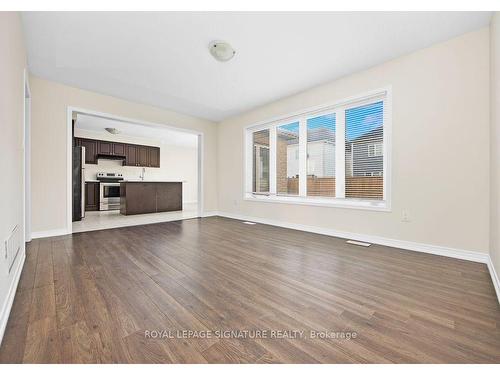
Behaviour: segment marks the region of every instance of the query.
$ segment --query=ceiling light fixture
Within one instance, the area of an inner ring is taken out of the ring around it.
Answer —
[[[230,44],[226,42],[222,41],[214,41],[210,42],[209,47],[210,52],[215,59],[221,62],[225,62],[230,60],[235,54],[236,52]]]
[[[120,131],[118,129],[114,128],[106,128],[104,129],[110,133],[115,135],[120,133]]]

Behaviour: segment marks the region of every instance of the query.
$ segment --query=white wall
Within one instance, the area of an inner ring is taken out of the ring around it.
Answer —
[[[217,209],[216,170],[216,151],[217,133],[216,124],[209,121],[146,105],[136,103],[71,87],[31,76],[30,81],[32,96],[32,232],[56,232],[65,231],[67,224],[67,181],[70,176],[67,175],[67,107],[71,106],[137,120],[156,123],[174,127],[190,129],[202,132],[204,137],[203,153],[204,173],[204,208],[208,211]]]
[[[488,252],[489,240],[489,29],[485,28],[396,59],[372,68],[264,106],[224,121],[218,127],[218,163],[219,211],[284,222],[321,227],[333,230],[448,247],[484,253]],[[392,84],[393,105],[392,164],[392,212],[384,212],[247,201],[243,200],[243,130],[245,126],[271,118],[371,91]],[[410,222],[401,222],[402,209],[408,210]]]
[[[491,117],[490,140],[490,197],[491,201],[490,208],[490,256],[497,273],[500,277],[500,13],[495,12],[491,20],[490,37],[490,49],[491,83],[490,87],[491,101]]]
[[[79,137],[145,145],[160,147],[160,168],[145,168],[145,180],[150,181],[172,180],[185,181],[183,184],[183,202],[188,203],[197,202],[197,188],[198,190],[197,178],[198,168],[197,147],[185,147],[162,143],[158,140],[120,135],[113,135],[101,132],[96,132],[75,128],[75,136]],[[87,164],[85,172],[86,180],[96,180],[96,172],[113,172],[122,173],[125,179],[139,179],[142,169],[141,167],[123,166],[121,161],[103,159],[99,159],[97,164]],[[192,138],[198,138],[194,134]]]
[[[24,234],[23,211],[23,163],[24,87],[24,71],[26,64],[26,56],[19,14],[14,12],[0,12],[0,73],[0,169],[2,173],[2,181],[0,185],[0,241],[1,245],[0,266],[0,341],[3,334],[9,311],[11,300],[9,296],[13,298],[16,270],[20,270],[22,254],[19,254],[10,274],[8,272],[8,266],[4,256],[4,242],[17,224]]]

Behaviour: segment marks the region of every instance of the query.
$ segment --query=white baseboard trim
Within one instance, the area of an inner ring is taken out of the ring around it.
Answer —
[[[45,231],[32,232],[32,237],[33,239],[50,237],[63,235],[70,234],[67,228],[59,228],[61,229],[57,229]]]
[[[0,347],[2,342],[3,338],[7,325],[8,320],[13,303],[19,281],[24,264],[26,255],[24,251],[23,254],[17,267],[10,287],[0,315]]]
[[[488,264],[489,260],[489,254],[473,251],[426,244],[402,240],[393,239],[370,235],[339,231],[332,229],[305,225],[280,221],[279,220],[267,219],[219,211],[218,216],[253,222],[309,232],[365,242],[407,250],[432,254],[482,263]]]
[[[202,217],[208,217],[219,216],[219,212],[217,211],[204,211],[202,215]]]
[[[490,275],[496,292],[497,298],[500,304],[500,280],[493,264],[491,257],[488,257],[488,263],[487,263]]]

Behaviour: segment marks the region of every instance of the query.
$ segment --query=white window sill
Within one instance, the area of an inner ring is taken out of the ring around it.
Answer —
[[[342,208],[368,210],[387,212],[391,212],[390,205],[385,201],[363,200],[348,199],[328,198],[303,197],[295,196],[273,195],[245,193],[244,200],[256,202],[279,203],[303,205]]]

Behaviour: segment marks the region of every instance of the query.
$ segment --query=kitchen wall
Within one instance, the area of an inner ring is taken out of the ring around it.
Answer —
[[[220,123],[218,134],[218,163],[219,211],[226,213],[333,230],[460,249],[487,254],[489,246],[489,30],[484,28],[396,59],[363,71],[258,108]],[[357,95],[392,84],[393,107],[392,121],[392,212],[384,212],[249,201],[243,200],[244,155],[243,138],[244,127],[268,119],[311,107]],[[402,210],[407,210],[410,222],[402,222]]]
[[[24,233],[23,212],[23,160],[24,148],[23,144],[24,108],[24,70],[26,66],[26,55],[19,13],[13,12],[0,12],[0,75],[0,169],[2,173],[2,181],[0,185],[0,241],[1,245],[0,266],[0,341],[1,341],[7,321],[12,301],[14,297],[16,284],[24,259],[24,243],[21,243],[21,249],[9,274],[7,261],[4,256],[4,242],[10,236],[13,229],[17,225],[21,234]]]
[[[203,154],[204,170],[204,207],[206,211],[217,210],[216,174],[216,153],[217,131],[215,123],[151,106],[131,102],[117,98],[71,87],[36,77],[31,75],[30,79],[32,95],[32,229],[35,235],[53,235],[63,233],[67,230],[67,182],[70,177],[67,172],[68,157],[67,152],[67,107],[72,106],[133,119],[200,131],[204,136]]]
[[[197,178],[198,168],[197,147],[183,147],[178,145],[166,144],[159,141],[150,139],[120,135],[113,135],[103,132],[96,132],[75,128],[75,136],[79,137],[145,145],[160,147],[160,168],[145,168],[145,181],[173,180],[186,181],[183,185],[183,201],[186,203],[192,203],[197,202],[197,188],[198,190]],[[87,164],[85,174],[87,180],[96,180],[96,172],[115,172],[122,173],[125,179],[139,179],[142,169],[139,167],[123,166],[121,161],[103,159],[99,159],[97,165],[93,164]],[[194,134],[192,138],[197,138]]]
[[[490,39],[490,52],[491,82],[490,86],[491,102],[490,152],[490,197],[491,201],[490,208],[490,256],[498,278],[500,275],[500,67],[500,12],[495,12],[491,20]],[[498,299],[500,299],[500,290],[497,290]]]

